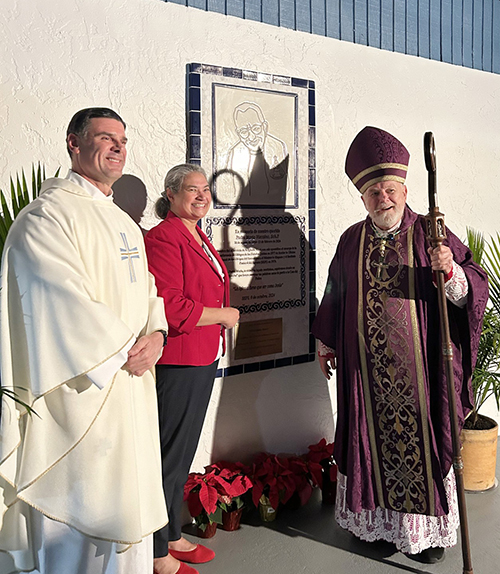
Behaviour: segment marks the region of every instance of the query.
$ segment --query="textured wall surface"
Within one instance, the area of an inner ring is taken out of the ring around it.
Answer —
[[[325,283],[328,265],[342,230],[365,215],[358,193],[343,174],[344,155],[353,136],[365,125],[376,125],[393,132],[410,148],[409,202],[415,210],[427,212],[426,179],[422,148],[423,133],[431,129],[436,136],[440,202],[450,227],[463,237],[467,224],[490,234],[498,230],[500,163],[500,76],[404,55],[153,0],[33,0],[29,3],[16,1],[0,13],[0,124],[0,185],[5,188],[10,174],[38,159],[46,163],[50,173],[62,164],[64,173],[69,164],[64,142],[66,125],[75,110],[92,105],[110,106],[118,110],[128,124],[129,150],[127,172],[143,180],[151,199],[156,198],[167,169],[185,159],[185,69],[188,62],[201,62],[311,79],[316,82],[317,137],[317,203],[318,297]],[[326,384],[316,363],[232,377],[217,382],[196,463],[199,468],[213,457],[241,457],[259,450],[303,452],[314,440],[333,437],[334,383]],[[143,222],[148,228],[156,222],[149,210]]]
[[[388,50],[455,64],[481,70],[500,73],[500,2],[496,0],[164,0],[169,2],[297,30]]]

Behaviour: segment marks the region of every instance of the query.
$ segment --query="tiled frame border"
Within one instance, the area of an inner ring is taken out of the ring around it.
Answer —
[[[316,230],[315,226],[316,194],[316,122],[315,99],[315,81],[286,76],[198,63],[187,64],[187,92],[186,96],[187,116],[187,162],[201,165],[202,152],[201,79],[201,74],[209,74],[222,77],[236,78],[270,84],[290,86],[300,89],[307,90],[308,112],[308,207],[309,229],[308,233],[309,247],[309,330],[315,317],[316,305]],[[308,353],[296,356],[255,362],[223,368],[217,370],[217,377],[222,377],[300,364],[314,361],[316,345],[314,337],[309,333],[309,346]]]

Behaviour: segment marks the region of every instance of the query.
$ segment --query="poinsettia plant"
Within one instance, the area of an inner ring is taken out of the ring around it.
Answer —
[[[252,491],[252,499],[255,506],[258,506],[261,497],[267,497],[272,508],[276,510],[280,502],[286,503],[294,493],[296,485],[293,472],[289,469],[287,464],[284,459],[269,453],[264,452],[256,455],[252,468],[252,480],[254,485]]]
[[[212,523],[222,524],[222,511],[230,509],[234,503],[240,509],[242,505],[240,497],[252,487],[250,479],[239,470],[234,470],[224,467],[220,463],[205,467],[205,473],[189,473],[184,489],[184,500],[187,500],[189,512],[194,519],[197,526],[203,531]]]
[[[303,456],[290,456],[282,459],[286,468],[292,472],[292,479],[294,483],[294,491],[297,492],[301,505],[306,504],[313,492],[313,488],[322,484],[322,466],[317,462],[308,460]]]
[[[309,445],[308,452],[305,456],[306,460],[310,463],[318,463],[326,473],[327,470],[331,481],[337,481],[337,466],[334,462],[333,454],[334,448],[334,443],[327,443],[326,439],[322,438],[319,442],[313,445]],[[322,485],[322,478],[320,475],[320,480],[318,483],[321,488]]]
[[[218,475],[224,482],[225,493],[219,492],[217,504],[223,511],[229,512],[243,508],[245,504],[243,495],[253,488],[253,484],[249,476],[252,469],[240,462],[219,461],[207,467],[206,470],[214,470],[219,473]]]

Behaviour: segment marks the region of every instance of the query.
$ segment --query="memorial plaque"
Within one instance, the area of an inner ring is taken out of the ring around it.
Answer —
[[[213,197],[212,207],[202,226],[227,265],[231,284],[231,305],[240,309],[240,324],[228,341],[228,351],[219,363],[223,376],[314,360],[315,344],[309,330],[315,307],[315,89],[313,81],[284,76],[203,64],[189,64],[188,69],[188,161],[203,165],[209,175]]]
[[[282,318],[276,318],[274,319],[265,319],[257,321],[250,321],[239,323],[234,330],[234,358],[237,360],[261,357],[265,355],[276,354],[281,353],[283,349],[283,333]]]

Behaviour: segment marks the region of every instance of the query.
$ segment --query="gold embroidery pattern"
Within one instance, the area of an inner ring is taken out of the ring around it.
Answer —
[[[377,442],[388,506],[395,511],[424,513],[428,510],[427,489],[419,427],[419,399],[417,391],[412,331],[407,297],[408,289],[407,255],[399,238],[390,241],[369,236],[369,241],[364,253],[366,288],[365,328],[371,372],[367,375],[371,382],[372,396],[364,399],[373,403]]]

